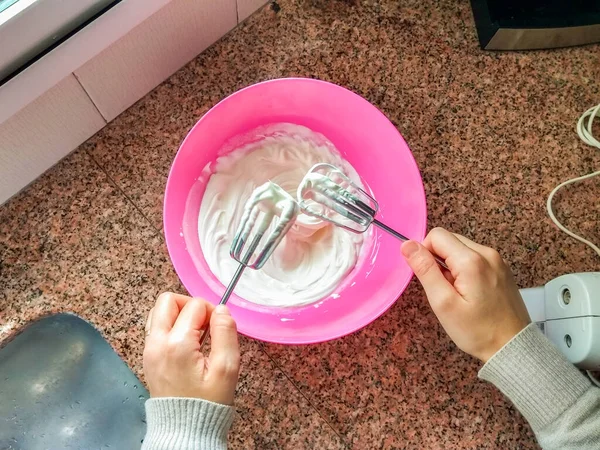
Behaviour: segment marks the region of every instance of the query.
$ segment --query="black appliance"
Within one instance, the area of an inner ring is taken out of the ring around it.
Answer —
[[[473,11],[481,48],[489,50],[517,50],[551,48],[574,46],[600,42],[600,0],[470,0]]]

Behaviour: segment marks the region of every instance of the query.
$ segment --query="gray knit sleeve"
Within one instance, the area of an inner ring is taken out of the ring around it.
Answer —
[[[562,449],[581,450],[586,449],[600,449],[600,389],[593,386],[588,378],[579,372],[539,330],[535,324],[530,324],[510,341],[487,362],[479,372],[479,377],[494,384],[498,388],[509,398],[530,424],[540,444],[545,450]]]
[[[146,433],[141,450],[223,450],[227,448],[227,433],[233,421],[234,412],[232,407],[194,398],[180,398],[169,397],[165,398],[154,398],[147,400],[145,404],[147,427]]]

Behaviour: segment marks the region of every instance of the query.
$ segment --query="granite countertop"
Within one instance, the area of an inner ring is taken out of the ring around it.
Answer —
[[[468,1],[369,1],[280,0],[278,13],[268,6],[188,64],[0,209],[0,339],[5,339],[29,321],[50,312],[71,311],[93,322],[140,378],[144,319],[158,293],[167,290],[184,292],[169,262],[161,230],[161,205],[168,168],[186,132],[218,100],[244,86],[270,78],[296,76],[321,78],[350,88],[378,106],[400,130],[412,150],[422,172],[428,200],[430,225],[445,227],[496,248],[510,264],[521,287],[540,285],[562,273],[600,270],[600,259],[588,248],[560,233],[546,216],[545,203],[549,191],[559,182],[600,168],[600,152],[579,142],[574,125],[583,111],[600,101],[600,49],[597,45],[568,49],[514,53],[495,53],[480,51]],[[366,329],[330,343],[300,347],[286,347],[242,339],[242,371],[237,398],[238,417],[230,436],[231,448],[323,448],[538,449],[529,426],[495,388],[476,379],[479,362],[461,353],[448,339],[429,308],[421,287],[414,280],[392,309]],[[600,179],[565,188],[554,201],[560,218],[595,242],[600,242]]]

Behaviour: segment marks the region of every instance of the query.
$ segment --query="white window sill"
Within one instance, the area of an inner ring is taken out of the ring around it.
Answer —
[[[0,125],[5,121],[91,59],[160,9],[173,0],[123,0],[94,21],[0,87]]]

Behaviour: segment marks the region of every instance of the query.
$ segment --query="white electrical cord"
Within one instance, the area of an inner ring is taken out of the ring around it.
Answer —
[[[554,213],[552,207],[552,201],[554,196],[562,187],[600,175],[600,171],[596,171],[589,174],[571,179],[564,182],[555,187],[551,192],[547,200],[547,210],[550,217],[554,224],[562,231],[573,238],[589,246],[600,256],[600,248],[593,243],[579,235],[571,231],[559,222]],[[592,131],[593,122],[600,109],[600,104],[587,110],[579,119],[577,125],[577,132],[582,141],[587,144],[600,149],[600,141],[593,136]],[[600,380],[594,377],[590,371],[586,371],[589,378],[596,386],[600,387]],[[587,124],[585,123],[587,117]]]

